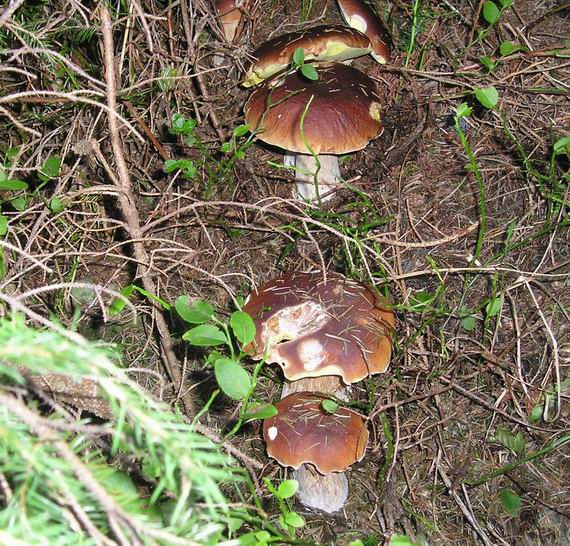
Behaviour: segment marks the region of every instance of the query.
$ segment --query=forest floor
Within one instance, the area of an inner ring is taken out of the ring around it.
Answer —
[[[2,211],[7,221],[0,291],[24,295],[30,308],[88,336],[121,345],[128,366],[144,386],[170,403],[180,400],[200,410],[216,387],[212,369],[204,365],[205,355],[181,340],[184,324],[156,306],[152,295],[172,304],[182,294],[212,302],[220,318],[230,313],[234,299],[284,271],[328,268],[377,287],[393,304],[398,322],[390,370],[356,386],[353,397],[367,403],[371,439],[365,459],[350,471],[350,498],[343,512],[330,517],[296,507],[308,522],[298,536],[322,544],[342,545],[359,538],[367,545],[388,544],[392,535],[405,535],[418,544],[478,544],[541,545],[570,544],[570,478],[567,445],[570,440],[570,242],[569,159],[570,91],[569,8],[550,0],[522,0],[504,8],[494,25],[486,22],[482,1],[374,2],[394,41],[394,55],[388,66],[363,57],[352,64],[376,80],[383,103],[384,132],[365,149],[341,159],[346,184],[321,209],[293,199],[294,176],[278,166],[283,154],[233,130],[243,124],[243,105],[250,92],[240,86],[249,52],[272,36],[320,24],[343,23],[334,1],[257,1],[236,44],[224,44],[210,6],[201,2],[128,2],[113,29],[119,139],[112,148],[107,120],[105,64],[99,18],[77,2],[31,2],[0,27],[0,175],[28,182],[27,190],[1,191]],[[265,467],[257,476],[285,477],[286,472],[266,456],[259,422],[245,426],[231,442]],[[220,431],[235,419],[236,402],[218,396],[201,422]],[[139,316],[135,322],[126,311],[110,317],[105,312],[114,294],[133,284],[143,288],[130,296]],[[254,393],[257,400],[277,401],[282,377],[267,366]],[[493,87],[499,99],[491,109],[476,97]],[[190,121],[177,133],[171,122],[177,113]],[[466,102],[473,110],[459,120],[456,109]],[[272,518],[279,513],[268,498],[266,509]],[[223,55],[221,67],[212,62],[215,55]],[[94,299],[91,283],[101,287]]]

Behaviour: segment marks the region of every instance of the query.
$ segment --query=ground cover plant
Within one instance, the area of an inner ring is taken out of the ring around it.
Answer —
[[[88,2],[70,0],[11,0],[0,8],[0,544],[133,544],[520,545],[567,544],[570,540],[570,485],[568,471],[570,365],[570,142],[568,4],[546,1],[372,1],[393,42],[392,60],[384,66],[365,56],[353,62],[379,84],[384,132],[363,151],[340,158],[345,182],[322,207],[294,200],[295,173],[283,166],[280,151],[263,146],[244,123],[242,107],[250,92],[241,86],[250,52],[270,37],[320,24],[343,24],[336,4],[329,0],[252,2],[244,16],[243,34],[231,44],[225,41],[213,7],[207,0]],[[343,511],[331,516],[312,512],[294,501],[297,484],[264,452],[262,420],[274,414],[283,378],[274,366],[252,361],[242,349],[255,334],[251,318],[240,310],[249,291],[285,271],[335,270],[372,286],[391,301],[398,320],[390,370],[352,387],[351,401],[369,420],[370,441],[366,457],[350,471],[350,497]],[[290,68],[319,78],[300,50]]]

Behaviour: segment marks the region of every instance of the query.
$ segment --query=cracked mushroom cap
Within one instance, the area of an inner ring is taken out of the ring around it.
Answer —
[[[368,432],[363,416],[345,407],[340,407],[333,413],[326,412],[323,408],[323,401],[329,399],[326,395],[308,392],[301,392],[287,396],[275,404],[279,414],[264,420],[263,432],[269,456],[273,457],[282,465],[298,469],[302,464],[309,463],[315,466],[320,473],[325,475],[342,471],[363,458],[368,440]]]
[[[297,71],[287,75],[264,81],[250,96],[244,107],[245,120],[264,142],[293,152],[321,154],[342,154],[360,150],[381,133],[382,126],[380,120],[381,100],[376,91],[376,84],[365,74],[350,66],[342,64],[329,64],[317,66],[319,78],[314,81],[307,80]]]
[[[262,359],[267,346],[267,363],[279,363],[287,380],[292,381],[304,378],[331,375],[341,376],[346,384],[354,383],[372,374],[384,372],[389,365],[391,354],[391,336],[395,323],[394,313],[387,308],[386,301],[369,288],[337,273],[328,272],[325,279],[322,272],[305,273],[293,272],[277,278],[261,286],[249,295],[243,310],[251,315],[256,325],[256,337],[253,343],[245,348],[257,359]]]
[[[279,36],[266,42],[251,55],[254,59],[243,84],[246,88],[257,85],[267,78],[290,66],[294,52],[299,48],[303,48],[305,55],[305,61],[344,61],[370,53],[372,49],[370,41],[364,34],[357,30],[338,25],[340,26],[318,26],[306,30]]]
[[[229,42],[233,42],[239,35],[241,31],[241,26],[242,12],[246,11],[250,8],[251,0],[214,0],[213,2],[218,14],[221,23],[224,36]]]
[[[373,49],[371,53],[372,57],[379,63],[384,64],[390,60],[391,53],[389,45],[389,41],[388,34],[382,22],[367,4],[362,0],[338,0],[339,8],[344,19],[349,26],[358,30],[363,33],[369,38]]]

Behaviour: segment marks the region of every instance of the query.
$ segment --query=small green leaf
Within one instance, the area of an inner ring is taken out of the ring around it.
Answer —
[[[494,2],[488,0],[484,2],[483,9],[483,16],[486,21],[492,25],[499,21],[501,15],[500,11]]]
[[[0,182],[0,191],[15,191],[24,190],[28,188],[28,184],[24,181],[15,179],[2,179]]]
[[[243,136],[247,134],[250,130],[250,125],[248,124],[244,124],[235,128],[233,132],[234,137],[238,138]]]
[[[544,406],[541,402],[533,408],[529,418],[530,423],[533,424],[539,423],[542,419],[544,411]]]
[[[496,431],[493,440],[498,443],[502,445],[517,454],[521,453],[525,450],[526,442],[523,434],[520,430],[515,434],[509,430],[504,427],[499,426]]]
[[[244,346],[250,343],[254,340],[256,332],[256,327],[250,315],[242,311],[235,311],[230,318],[230,325],[237,339]]]
[[[65,207],[62,201],[59,197],[54,197],[50,200],[49,205],[49,207],[51,211],[55,214],[62,212],[65,208]]]
[[[16,197],[18,198],[11,199],[10,202],[13,208],[21,212],[25,210],[27,207],[28,203],[27,199],[26,199],[22,197]]]
[[[457,107],[456,112],[456,117],[459,119],[470,116],[472,112],[472,108],[466,103],[462,103]]]
[[[8,218],[5,216],[0,214],[0,237],[2,237],[7,234],[8,228]]]
[[[60,176],[61,158],[54,156],[50,156],[52,157],[47,158],[39,172],[39,176],[41,180],[45,182],[50,179],[56,178]]]
[[[109,306],[108,311],[109,316],[113,317],[117,315],[124,309],[127,304],[127,301],[132,294],[134,290],[134,285],[129,285],[121,290],[121,294],[126,300],[118,297],[114,298]]]
[[[490,300],[487,304],[485,309],[488,317],[493,317],[499,314],[502,308],[503,302],[502,297],[498,296],[500,297],[495,297]]]
[[[214,366],[215,376],[219,386],[226,395],[236,400],[242,400],[248,393],[251,387],[251,379],[249,374],[237,361],[227,358],[221,358],[216,361]]]
[[[364,543],[359,539],[350,542],[348,546],[364,546]]]
[[[420,310],[424,308],[433,301],[433,296],[429,293],[425,291],[420,291],[413,296],[409,298],[409,302],[414,310]]]
[[[517,515],[520,510],[521,506],[521,497],[513,490],[508,488],[504,489],[500,492],[500,500],[503,508],[506,512],[512,516]]]
[[[499,2],[501,6],[502,9],[505,9],[513,5],[514,1],[515,0],[499,0]]]
[[[415,546],[415,543],[410,540],[407,536],[403,535],[392,535],[392,536],[390,540],[389,546]]]
[[[283,515],[283,520],[286,525],[295,528],[302,528],[305,524],[304,520],[298,513],[294,512],[288,512]]]
[[[209,324],[202,324],[189,330],[183,334],[182,339],[189,342],[191,345],[203,347],[211,346],[215,346],[228,343],[225,333],[216,326]]]
[[[484,107],[491,109],[495,107],[498,101],[498,93],[495,87],[490,87],[486,88],[481,88],[475,89],[475,96]]]
[[[163,169],[165,173],[170,173],[178,169],[178,162],[177,160],[169,159],[164,162]]]
[[[195,300],[191,302],[189,295],[182,295],[177,298],[175,302],[175,308],[182,319],[189,323],[196,324],[202,324],[211,319],[215,311],[211,304],[202,300]]]
[[[279,485],[278,490],[278,495],[281,499],[285,499],[293,497],[297,491],[299,487],[299,483],[295,480],[285,480]]]
[[[303,76],[309,80],[314,81],[318,80],[318,74],[316,68],[311,64],[303,64],[300,69]]]
[[[499,50],[502,57],[510,55],[519,51],[525,51],[528,49],[520,44],[512,43],[514,42],[505,41],[500,44]]]
[[[562,137],[554,143],[553,148],[554,154],[557,155],[564,153],[570,158],[570,135]]]
[[[302,48],[297,48],[294,53],[292,58],[293,64],[300,67],[304,64],[305,54],[304,49]]]
[[[261,420],[269,418],[277,415],[278,411],[274,405],[262,403],[257,405],[251,406],[249,407],[249,411],[243,415],[244,420]]]
[[[476,321],[474,317],[472,316],[465,316],[467,317],[463,317],[460,321],[460,324],[463,329],[467,331],[473,331],[476,327]]]
[[[496,64],[491,57],[485,56],[480,56],[478,60],[490,73],[496,66]]]
[[[220,150],[221,153],[228,153],[231,149],[231,142],[226,142],[221,145]]]
[[[334,401],[329,399],[326,399],[322,401],[321,405],[323,409],[326,413],[332,414],[336,413],[339,408],[340,407],[338,403]]]

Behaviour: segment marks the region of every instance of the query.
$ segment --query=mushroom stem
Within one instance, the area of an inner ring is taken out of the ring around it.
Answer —
[[[310,202],[319,200],[324,201],[329,200],[333,195],[330,191],[339,185],[341,179],[338,156],[334,155],[319,155],[315,156],[306,154],[287,154],[284,159],[284,165],[295,168],[295,176],[297,180],[297,191],[299,196],[303,199]]]
[[[297,495],[302,504],[311,508],[321,510],[327,513],[333,513],[342,509],[348,497],[348,480],[345,472],[336,472],[326,475],[322,475],[311,465],[303,464],[298,469],[293,471],[293,477],[299,484]],[[324,376],[312,378],[306,378],[291,382],[285,382],[282,390],[281,399],[293,393],[306,391],[313,392],[320,392],[333,395],[341,400],[348,400],[350,387],[343,384],[338,376]]]

